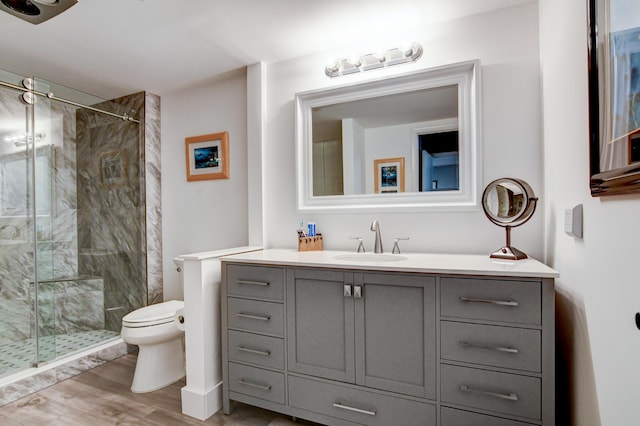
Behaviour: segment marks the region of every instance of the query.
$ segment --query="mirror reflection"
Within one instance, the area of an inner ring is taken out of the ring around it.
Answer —
[[[460,174],[459,170],[458,119],[458,85],[448,85],[403,93],[399,93],[316,107],[312,109],[312,146],[313,196],[344,195],[407,192],[454,191],[459,189]]]
[[[0,217],[28,216],[28,207],[30,203],[29,184],[31,170],[26,150],[0,156]],[[36,191],[35,195],[36,205],[36,215],[49,215],[51,210],[50,192],[51,188],[51,145],[39,146],[36,152],[35,167]]]
[[[500,220],[505,219],[509,221],[518,216],[521,212],[524,206],[525,195],[522,187],[514,182],[504,180],[495,184],[492,190],[488,192],[485,201],[485,207],[491,215]]]
[[[480,136],[478,126],[479,88],[479,61],[469,61],[328,88],[298,93],[295,100],[296,116],[297,196],[298,210],[328,211],[398,209],[406,210],[476,208],[480,199],[478,193]]]

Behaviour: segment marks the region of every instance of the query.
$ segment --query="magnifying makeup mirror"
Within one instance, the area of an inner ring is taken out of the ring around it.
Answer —
[[[527,255],[511,245],[511,228],[519,226],[527,222],[535,211],[538,199],[529,185],[524,180],[513,178],[501,178],[493,181],[485,188],[482,198],[482,203],[485,214],[490,221],[497,225],[505,228],[506,234],[506,245],[489,256],[492,258],[515,260],[526,259]]]

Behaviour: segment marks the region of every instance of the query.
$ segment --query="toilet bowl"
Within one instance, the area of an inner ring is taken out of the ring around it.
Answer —
[[[183,309],[184,301],[172,300],[140,308],[124,316],[122,322],[121,337],[128,344],[139,346],[139,350],[131,391],[135,393],[143,393],[157,390],[185,377],[184,330],[179,325],[180,320],[176,318],[177,311]],[[182,281],[182,259],[174,259],[180,273]]]

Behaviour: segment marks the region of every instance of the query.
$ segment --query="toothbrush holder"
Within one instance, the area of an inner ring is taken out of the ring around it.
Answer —
[[[312,237],[308,236],[302,237],[298,237],[298,251],[318,251],[323,250],[323,238],[321,234],[316,234],[318,235]]]

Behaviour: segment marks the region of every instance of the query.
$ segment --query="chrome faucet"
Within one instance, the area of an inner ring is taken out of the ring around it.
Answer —
[[[371,224],[371,231],[372,231],[376,233],[375,238],[374,249],[374,253],[383,253],[383,249],[380,232],[380,228],[379,224],[377,220],[373,220]]]

